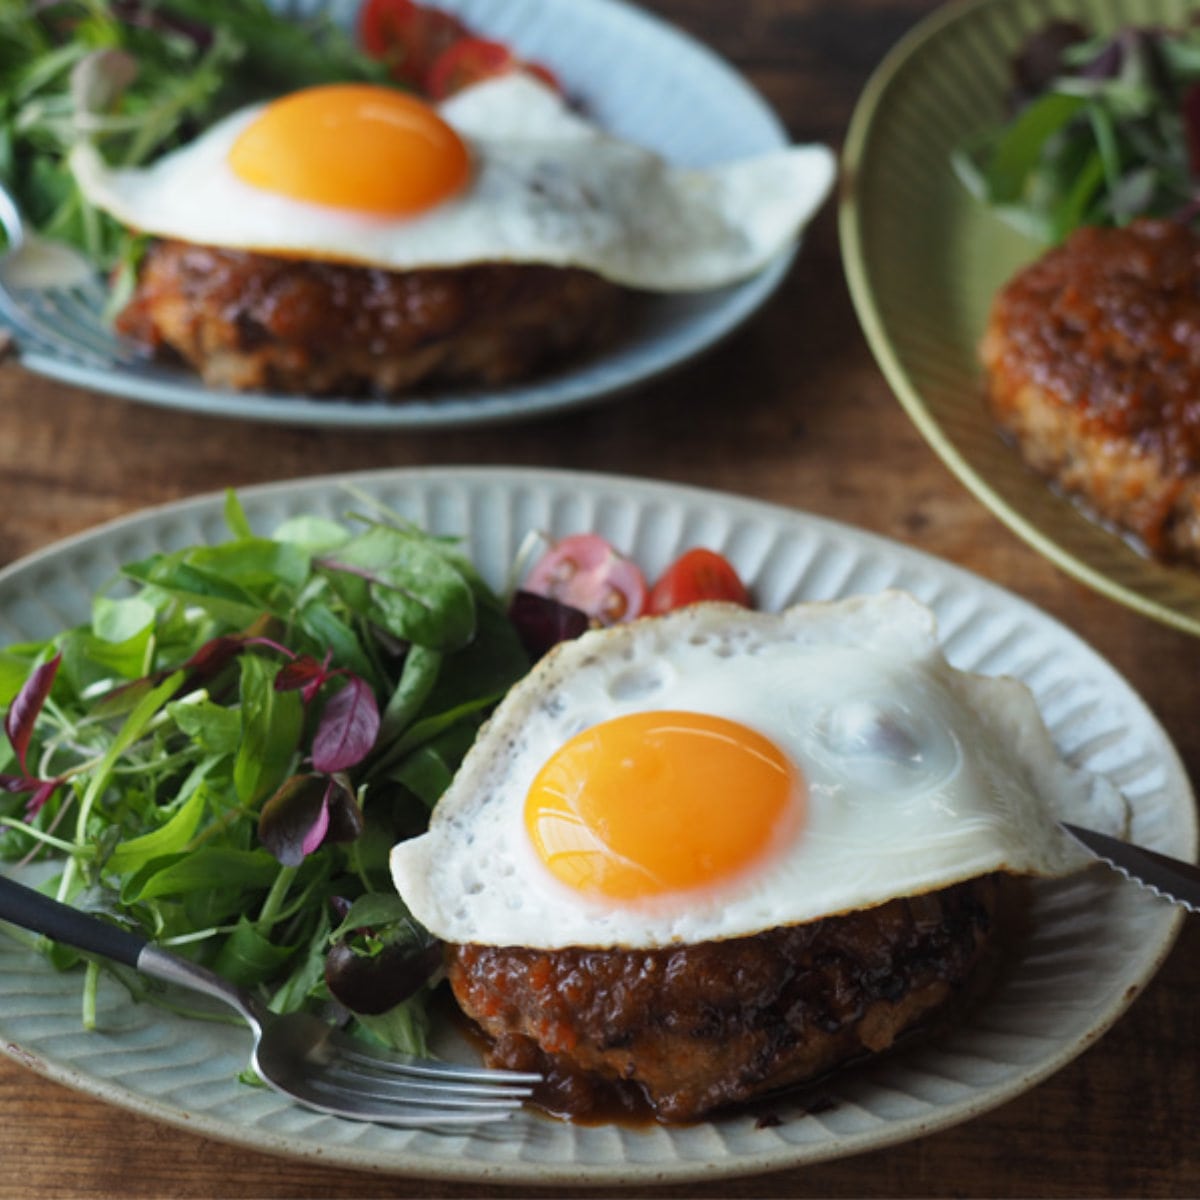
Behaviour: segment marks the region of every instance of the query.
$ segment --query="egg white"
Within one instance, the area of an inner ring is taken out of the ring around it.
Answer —
[[[295,200],[243,183],[225,161],[238,134],[259,115],[261,106],[241,110],[211,127],[195,141],[140,169],[109,169],[92,145],[81,142],[70,155],[71,170],[88,200],[133,230],[200,244],[340,261],[395,270],[460,266],[480,262],[519,262],[585,268],[625,286],[663,292],[702,290],[730,284],[755,273],[793,241],[829,191],[835,171],[833,155],[824,145],[797,147],[703,169],[672,168],[653,152],[611,137],[569,109],[558,95],[528,76],[516,73],[469,88],[443,104],[439,111],[468,144],[473,176],[464,191],[416,218],[384,218]]]
[[[940,652],[932,614],[906,594],[892,592],[765,614],[712,603],[587,634],[558,647],[509,693],[484,729],[434,812],[427,834],[394,846],[390,863],[396,888],[419,921],[444,941],[551,948],[574,946],[645,948],[742,936],[859,909],[996,871],[1042,876],[1066,875],[1091,860],[1056,823],[1062,818],[1120,834],[1127,818],[1124,800],[1110,782],[1067,765],[1058,755],[1031,694],[1018,680],[971,675],[951,668]],[[804,771],[809,789],[804,826],[785,851],[746,875],[709,890],[628,905],[588,898],[555,879],[531,848],[522,816],[526,791],[543,762],[574,733],[622,713],[681,708],[735,719],[774,740]]]

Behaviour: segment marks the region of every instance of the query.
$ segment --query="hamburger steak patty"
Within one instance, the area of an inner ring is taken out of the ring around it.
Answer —
[[[1176,222],[1143,219],[1123,229],[1083,228],[1013,278],[996,297],[981,348],[992,414],[1032,467],[1084,503],[1095,516],[1133,536],[1154,556],[1200,563],[1200,237]]]
[[[996,924],[998,881],[990,875],[922,896],[895,900],[875,908],[741,938],[650,950],[568,948],[554,951],[463,945],[446,947],[447,973],[458,1004],[492,1040],[487,1058],[491,1065],[542,1071],[546,1079],[535,1099],[551,1111],[578,1117],[642,1095],[663,1121],[685,1121],[816,1077],[845,1062],[883,1050],[964,993],[968,980],[983,958]]]
[[[622,289],[586,271],[525,264],[485,264],[459,268],[397,272],[325,262],[293,259],[167,240],[151,243],[139,267],[135,294],[117,317],[117,329],[155,354],[173,354],[192,366],[209,386],[239,390],[262,389],[316,395],[335,393],[399,395],[427,381],[495,385],[516,381],[562,358],[601,346],[613,336]]]

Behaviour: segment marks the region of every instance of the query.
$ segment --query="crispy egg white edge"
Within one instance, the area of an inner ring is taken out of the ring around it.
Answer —
[[[659,292],[707,290],[735,283],[757,272],[795,240],[831,190],[837,167],[833,153],[823,145],[799,146],[706,168],[674,169],[653,152],[613,138],[575,114],[550,90],[527,76],[516,74],[479,84],[447,102],[442,111],[469,144],[473,175],[466,189],[426,213],[407,219],[379,218],[295,200],[244,184],[224,161],[230,144],[261,110],[262,105],[232,113],[193,141],[144,168],[109,169],[91,143],[78,143],[69,156],[70,167],[87,200],[133,230],[192,243],[338,261],[393,270],[460,266],[482,262],[527,262],[588,269],[618,284]]]
[[[647,947],[741,935],[758,929],[730,932],[720,919],[722,903],[688,905],[672,915],[650,909],[632,938],[625,913],[612,932],[611,906],[587,900],[553,879],[519,832],[511,841],[520,857],[505,868],[529,879],[531,890],[553,899],[553,912],[532,915],[489,911],[487,893],[471,899],[471,920],[464,925],[454,881],[441,869],[448,852],[443,838],[461,835],[470,813],[506,766],[491,760],[489,747],[513,741],[538,697],[646,621],[658,622],[658,637],[685,637],[721,630],[726,617],[784,631],[790,639],[818,647],[837,645],[886,652],[900,647],[981,724],[984,731],[1018,761],[1041,814],[1039,844],[1022,847],[1023,857],[999,852],[964,863],[951,877],[939,876],[909,890],[933,890],[995,869],[1030,875],[1060,875],[1079,869],[1093,861],[1055,822],[1068,819],[1119,835],[1127,831],[1128,806],[1111,781],[1066,764],[1058,753],[1028,688],[1018,680],[975,675],[950,667],[939,648],[933,613],[903,592],[885,592],[877,595],[799,605],[776,615],[712,603],[586,635],[552,650],[513,688],[486,725],[433,814],[428,833],[394,846],[390,861],[395,886],[418,920],[444,941],[557,948],[566,945]],[[885,885],[862,907],[894,897]],[[488,854],[486,844],[471,851]]]

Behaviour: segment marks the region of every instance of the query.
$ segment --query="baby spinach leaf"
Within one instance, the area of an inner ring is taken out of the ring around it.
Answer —
[[[298,751],[303,722],[303,702],[297,693],[276,691],[273,685],[278,666],[254,655],[246,655],[241,658],[240,705],[241,740],[234,768],[234,781],[239,801],[251,810],[277,789],[290,772]]]
[[[368,610],[386,630],[396,637],[436,649],[456,649],[468,643],[475,632],[475,601],[472,587],[433,539],[378,525],[318,561],[339,593],[357,610]]]

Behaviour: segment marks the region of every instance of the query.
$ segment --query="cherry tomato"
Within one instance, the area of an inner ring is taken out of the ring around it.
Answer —
[[[703,600],[720,600],[736,603],[746,607],[752,606],[750,594],[733,567],[722,555],[706,548],[693,548],[682,555],[668,568],[653,586],[647,604],[647,613],[661,614]]]
[[[602,537],[592,534],[580,534],[566,537],[554,543],[534,566],[523,586],[525,590],[549,597],[580,610],[597,623],[608,625],[632,619],[643,612],[646,595],[646,581],[639,567],[630,559],[620,554]]]
[[[527,63],[517,57],[506,44],[478,37],[465,37],[446,48],[432,65],[428,74],[427,85],[430,97],[440,100],[483,80],[507,74],[516,70],[526,70],[556,90],[560,90],[557,79],[547,68],[535,63]]]
[[[387,63],[394,79],[426,91],[429,73],[434,63],[447,48],[468,36],[468,30],[458,19],[449,13],[408,0],[366,0],[359,12],[358,26],[360,42],[368,54]]]

